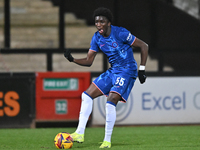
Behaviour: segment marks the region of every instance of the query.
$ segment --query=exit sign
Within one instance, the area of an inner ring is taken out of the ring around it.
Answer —
[[[43,80],[43,89],[46,90],[78,90],[78,79],[76,78],[46,78],[44,79]]]

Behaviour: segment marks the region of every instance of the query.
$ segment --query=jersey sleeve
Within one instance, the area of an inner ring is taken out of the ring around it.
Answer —
[[[96,41],[96,37],[95,34],[94,34],[91,40],[90,45],[90,49],[88,49],[94,51],[98,52],[99,50],[99,49],[98,45]]]
[[[123,42],[128,44],[131,45],[133,44],[136,38],[135,36],[131,34],[131,32],[124,28],[121,28],[121,32],[120,30],[119,35],[120,38]]]

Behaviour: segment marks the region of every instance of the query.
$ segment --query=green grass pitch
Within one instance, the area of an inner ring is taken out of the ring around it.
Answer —
[[[112,145],[111,149],[116,150],[200,150],[200,126],[145,126],[143,127],[115,127],[113,131],[112,141]],[[0,150],[55,150],[57,149],[54,145],[53,141],[56,134],[60,132],[67,132],[71,133],[75,131],[75,128],[37,128],[35,129],[0,129]],[[75,142],[71,149],[78,150],[99,150],[100,143],[104,137],[104,127],[96,127],[94,128],[87,128],[85,134],[85,142],[81,144]]]

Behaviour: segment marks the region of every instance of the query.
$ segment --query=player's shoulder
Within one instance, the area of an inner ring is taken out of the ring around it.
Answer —
[[[93,38],[98,39],[100,38],[100,35],[98,31],[96,31],[93,36]]]
[[[125,28],[123,27],[113,26],[114,32],[113,33],[117,39],[123,40],[124,42],[125,38],[126,40],[129,35],[130,33],[130,31],[129,31]]]
[[[96,42],[99,41],[100,37],[100,33],[99,35],[98,31],[96,31],[93,36],[92,38],[92,42]]]
[[[94,34],[94,36],[99,37],[101,36],[99,32],[100,31],[96,31]]]
[[[112,27],[115,31],[120,32],[126,32],[129,31],[125,28],[120,26],[113,26],[112,24]]]

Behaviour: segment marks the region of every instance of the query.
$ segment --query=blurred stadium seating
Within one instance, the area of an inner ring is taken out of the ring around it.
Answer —
[[[103,0],[101,2],[90,0],[85,1],[77,0],[75,4],[73,0],[67,0],[65,4],[65,22],[66,26],[65,31],[65,48],[88,48],[92,35],[96,30],[93,24],[92,13],[95,8],[99,6],[105,6],[110,8],[114,13],[115,19],[113,24],[126,27],[128,29],[135,35],[148,43],[150,47],[150,55],[149,62],[147,67],[148,71],[158,71],[159,69],[158,63],[164,63],[163,71],[195,71],[200,69],[199,62],[199,54],[200,44],[197,39],[200,39],[200,31],[199,20],[174,6],[165,0],[156,0],[152,1],[146,0],[135,1],[125,0],[124,1],[114,0],[107,1]],[[28,0],[10,0],[11,6],[11,48],[58,48],[58,40],[59,0],[36,0],[32,1]],[[42,61],[46,59],[45,55],[37,54],[32,55],[26,54],[1,54],[0,61],[1,62],[0,69],[2,72],[11,71],[46,71],[46,62]],[[77,66],[67,63],[61,54],[55,54],[53,57],[54,62],[53,67],[53,71],[102,71],[102,67],[101,62],[102,58],[102,54],[99,54],[96,61],[91,68],[86,68]],[[4,22],[3,9],[4,3],[0,0],[0,27],[0,47],[4,48],[3,26]],[[135,57],[139,62],[139,57],[136,52]],[[74,54],[78,57],[82,57],[83,54]],[[10,61],[15,59],[15,62]]]

